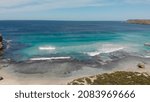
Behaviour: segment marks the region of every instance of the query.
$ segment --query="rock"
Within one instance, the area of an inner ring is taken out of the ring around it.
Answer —
[[[2,34],[0,34],[0,42],[2,42],[3,38],[2,39]]]
[[[3,48],[3,39],[1,33],[0,35],[0,50],[4,49]]]
[[[145,20],[147,19],[131,19],[126,21],[128,22],[126,23],[139,24],[150,24],[150,19]]]
[[[2,49],[3,45],[2,47],[2,42],[0,42],[0,49]]]
[[[137,66],[137,67],[142,69],[145,68],[145,64],[143,63],[139,63]]]
[[[1,42],[0,43],[0,50],[4,49],[3,48],[3,46]]]
[[[4,79],[3,77],[0,77],[0,81]]]

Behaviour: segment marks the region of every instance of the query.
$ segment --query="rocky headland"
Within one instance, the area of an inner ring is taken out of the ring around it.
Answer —
[[[150,24],[150,19],[144,20],[146,19],[131,19],[126,21],[128,22],[126,23],[137,24]]]

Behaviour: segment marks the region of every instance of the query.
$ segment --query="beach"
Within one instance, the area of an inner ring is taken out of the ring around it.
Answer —
[[[26,70],[18,70],[24,67],[29,68],[31,68],[29,64],[23,65],[22,63],[22,66],[17,66],[14,64],[2,64],[2,61],[1,64],[0,74],[4,79],[0,81],[0,84],[3,85],[65,85],[77,78],[86,77],[94,75],[106,73],[110,73],[118,71],[137,72],[150,74],[150,60],[149,58],[145,59],[146,58],[131,57],[127,57],[129,58],[124,58],[124,59],[112,62],[109,63],[103,66],[100,67],[102,68],[91,68],[85,65],[80,68],[81,69],[72,70],[68,68],[67,70],[66,67],[60,70],[56,69],[56,68],[52,70],[48,70],[49,68],[50,67],[45,68],[42,70],[38,70],[35,66],[37,66],[41,69],[43,68],[42,64],[42,61],[40,65],[36,62],[34,62],[34,65],[35,71],[31,73],[30,71],[30,73]],[[144,63],[145,68],[138,68],[138,66],[136,66],[140,63]],[[45,65],[46,67],[46,63],[48,63],[47,65],[49,66],[49,64],[48,62],[44,63],[46,62],[43,62]],[[72,69],[74,69],[73,67]],[[45,69],[45,73],[44,71]]]

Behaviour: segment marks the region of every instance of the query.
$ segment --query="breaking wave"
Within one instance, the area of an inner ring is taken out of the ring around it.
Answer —
[[[42,50],[44,50],[49,51],[57,49],[56,48],[52,46],[41,46],[37,49]]]
[[[30,60],[34,61],[43,60],[59,60],[70,59],[72,57],[42,57],[38,58],[31,58]]]
[[[105,44],[101,46],[102,47],[97,50],[98,51],[89,52],[85,53],[88,54],[90,56],[94,56],[98,55],[102,53],[109,53],[119,51],[125,49],[125,47],[118,45],[109,44]]]

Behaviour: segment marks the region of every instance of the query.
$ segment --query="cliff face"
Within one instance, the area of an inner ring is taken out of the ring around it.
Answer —
[[[3,48],[3,42],[2,44],[3,40],[1,33],[0,35],[0,50],[4,49]]]
[[[144,20],[140,19],[142,20],[138,19],[134,19],[132,20],[127,20],[128,23],[139,24],[150,24],[150,19],[148,20],[146,20],[142,19]]]

